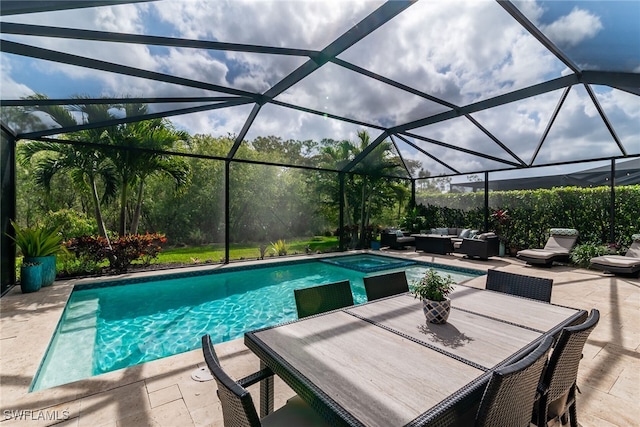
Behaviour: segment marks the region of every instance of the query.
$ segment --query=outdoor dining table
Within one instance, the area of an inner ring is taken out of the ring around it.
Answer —
[[[303,399],[334,425],[376,426],[433,425],[470,425],[493,369],[522,358],[547,335],[557,335],[564,326],[570,325],[586,315],[585,311],[475,288],[458,285],[451,294],[452,308],[447,324],[426,324],[421,301],[407,293],[245,333],[245,345],[259,357],[262,367],[269,367]],[[273,410],[273,378],[261,383],[261,416]]]

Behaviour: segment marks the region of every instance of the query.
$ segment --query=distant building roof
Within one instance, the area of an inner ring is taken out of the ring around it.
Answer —
[[[592,187],[596,186],[609,185],[611,173],[609,164],[605,166],[589,169],[568,174],[534,177],[498,180],[490,180],[489,185],[490,189],[495,191],[502,190],[516,190],[549,188],[567,186]],[[616,185],[627,185],[640,184],[640,158],[635,158],[627,161],[616,163],[615,174]],[[461,189],[464,191],[477,191],[484,188],[484,182],[475,182],[451,184],[451,189]]]

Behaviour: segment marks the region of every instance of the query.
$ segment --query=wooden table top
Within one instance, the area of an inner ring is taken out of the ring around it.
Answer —
[[[277,373],[283,369],[296,379],[288,384],[303,396],[311,387],[315,393],[337,405],[364,426],[398,426],[407,424],[471,383],[486,382],[491,369],[535,343],[544,335],[577,314],[577,310],[458,285],[451,295],[452,309],[448,323],[443,325],[426,324],[420,301],[408,293],[245,334],[245,343],[260,356],[264,363]]]

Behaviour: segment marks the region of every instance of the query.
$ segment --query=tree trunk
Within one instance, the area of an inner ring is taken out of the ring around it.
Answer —
[[[122,177],[121,187],[120,206],[119,231],[120,236],[124,236],[126,233],[126,205],[128,194],[128,184],[127,180],[128,176],[125,172]]]
[[[361,248],[365,248],[365,212],[367,189],[367,179],[366,175],[361,176],[363,179],[361,196],[360,219],[360,229],[359,244]]]
[[[97,191],[96,183],[93,177],[90,177],[91,189],[92,197],[94,204],[94,211],[100,235],[106,239],[109,249],[113,249],[112,248],[106,229],[103,219],[100,206],[100,202],[99,197]]]
[[[143,191],[144,181],[140,178],[140,184],[138,188],[137,200],[134,212],[130,229],[131,234],[137,234],[138,232],[139,219],[141,214],[141,207],[142,203]]]

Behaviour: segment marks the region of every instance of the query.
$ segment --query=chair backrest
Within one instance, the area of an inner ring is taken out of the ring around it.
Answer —
[[[519,361],[504,367],[495,370],[486,388],[477,413],[475,425],[479,427],[485,426],[498,427],[528,427],[532,417],[538,384],[547,359],[547,355],[553,342],[553,337],[549,336],[544,339],[537,348]]]
[[[212,344],[209,334],[202,336],[202,347],[206,363],[218,386],[217,393],[221,403],[224,423],[225,427],[260,427],[261,423],[251,396],[247,390],[232,379],[225,373],[220,364]]]
[[[640,234],[634,234],[632,237],[632,243],[630,247],[628,249],[625,255],[626,257],[640,258]]]
[[[486,284],[486,289],[538,300],[550,303],[552,291],[553,279],[548,279],[516,274],[497,270],[488,270]]]
[[[553,228],[550,231],[550,236],[545,245],[544,250],[569,253],[578,240],[578,231],[575,229]]]
[[[405,272],[403,271],[399,271],[391,273],[367,277],[363,278],[366,293],[368,301],[370,301],[397,294],[408,292],[409,288]]]
[[[294,290],[298,318],[301,318],[336,309],[353,305],[354,303],[349,281],[343,281],[312,287]]]
[[[555,345],[542,381],[543,387],[548,390],[546,396],[546,401],[550,403],[559,398],[567,394],[576,383],[579,364],[582,357],[583,348],[588,337],[599,321],[599,311],[593,308],[584,323],[577,325],[563,328],[559,338]]]

